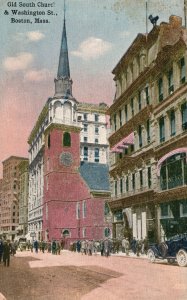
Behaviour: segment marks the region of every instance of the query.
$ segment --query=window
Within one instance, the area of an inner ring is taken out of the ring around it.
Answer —
[[[127,175],[126,177],[126,192],[130,191],[129,190],[129,180]]]
[[[182,59],[181,57],[180,64],[180,81],[181,83],[185,83],[185,76],[186,78],[185,73],[186,73],[185,70],[185,61],[184,56]]]
[[[99,162],[99,148],[95,148],[95,162]]]
[[[78,201],[76,204],[76,219],[80,219],[80,204]]]
[[[86,201],[83,201],[82,206],[83,218],[86,218],[86,212],[87,214],[86,205]]]
[[[126,104],[125,106],[125,120],[127,123],[128,119],[128,108]]]
[[[130,104],[132,117],[134,116],[134,99],[132,97],[131,100]]]
[[[88,140],[88,138],[86,137],[84,137],[84,142],[87,142]]]
[[[170,112],[170,135],[173,136],[175,135],[175,112],[176,111],[172,110]]]
[[[110,228],[105,228],[104,232],[104,236],[107,237],[111,236],[110,235]]]
[[[139,144],[140,149],[142,146],[142,128],[140,124],[138,128]]]
[[[83,129],[85,133],[86,132],[88,131],[88,125],[86,124],[82,125],[85,127]]]
[[[50,137],[50,134],[49,134],[47,140],[47,144],[49,149],[51,145]]]
[[[180,204],[180,216],[182,217],[186,217],[187,215],[187,201],[184,201],[184,202]]]
[[[151,180],[151,167],[149,166],[147,170],[148,180],[148,188],[151,188],[152,183]]]
[[[123,215],[121,210],[114,212],[114,221],[122,221],[123,219]]]
[[[132,190],[135,190],[135,173],[133,173],[132,176]]]
[[[98,139],[95,139],[95,144],[98,144]]]
[[[140,111],[142,107],[141,98],[141,91],[139,91],[138,94],[138,105],[139,111]]]
[[[114,128],[115,132],[117,129],[116,116],[116,114],[114,114]]]
[[[150,135],[150,120],[148,119],[146,124],[147,134],[147,143],[150,143],[150,138],[151,140]]]
[[[83,152],[84,158],[83,157],[84,161],[87,161],[88,159],[88,147],[84,147],[83,150],[84,154]]]
[[[144,187],[143,186],[143,171],[141,170],[139,171],[140,181],[140,188]]]
[[[185,152],[180,154],[176,154],[170,157],[165,161],[163,163],[161,167],[160,174],[160,182],[161,190],[171,189],[181,185],[187,184],[187,171],[186,156]]]
[[[122,126],[122,112],[123,111],[119,110],[119,115],[120,127]]]
[[[83,238],[87,237],[86,236],[86,228],[83,228],[82,231]]]
[[[134,152],[134,144],[131,144],[130,147],[131,152]]]
[[[164,117],[161,117],[159,121],[159,130],[160,138],[160,142],[164,142],[165,140],[165,122]]]
[[[68,147],[72,146],[71,145],[71,136],[69,132],[64,132],[63,137],[63,146]]]
[[[99,120],[99,115],[97,114],[95,114],[95,122],[98,122]]]
[[[161,218],[169,218],[170,216],[170,212],[169,214],[170,209],[169,205],[164,203],[160,205],[160,210]]]
[[[109,214],[110,213],[110,209],[108,203],[105,202],[104,207],[104,212],[105,216]]]
[[[171,68],[168,73],[168,92],[169,94],[173,93],[174,89],[173,76],[173,68]]]
[[[99,134],[99,127],[97,126],[95,126],[95,134]]]
[[[161,77],[158,81],[158,91],[159,101],[160,103],[163,99],[163,80]]]
[[[83,117],[84,121],[87,121],[87,114],[85,113],[84,112]]]
[[[117,181],[115,181],[114,184],[114,193],[116,197],[117,195]]]
[[[123,179],[121,177],[120,182],[120,193],[123,194]]]
[[[146,103],[148,106],[150,101],[149,100],[149,88],[150,87],[146,86],[145,91]]]
[[[181,106],[181,110],[182,124],[182,129],[185,130],[187,129],[187,102],[183,103]]]

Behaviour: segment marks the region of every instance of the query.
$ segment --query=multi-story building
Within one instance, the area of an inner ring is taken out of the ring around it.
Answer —
[[[1,224],[1,208],[2,202],[3,196],[2,198],[3,184],[3,179],[0,179],[0,226]],[[0,234],[1,232],[1,226],[0,228]]]
[[[27,159],[26,161],[26,158],[23,162],[22,160],[19,165],[18,164],[20,175],[20,182],[19,201],[19,234],[24,235],[24,237],[27,233],[28,221],[28,204],[29,184],[29,169],[28,171],[29,164],[29,160]]]
[[[113,213],[113,228],[114,236],[120,236],[124,229],[132,228],[132,235],[139,239],[147,237],[150,241],[163,240],[175,234],[187,231],[187,108],[187,30],[182,25],[182,18],[175,16],[171,16],[168,23],[164,22],[155,27],[147,34],[139,34],[113,70],[114,78],[116,85],[116,96],[108,112],[110,114],[112,131],[109,140],[111,150],[110,167],[110,177],[112,188],[112,198],[109,203]]]
[[[94,162],[105,164],[108,162],[108,151],[109,145],[108,147],[107,132],[107,126],[106,113],[108,106],[104,103],[97,104],[85,103],[78,103],[78,119],[81,124],[82,129],[80,135],[81,142],[80,147],[81,161],[85,161]]]
[[[66,238],[70,239],[87,238],[102,238],[106,233],[108,236],[110,229],[107,220],[105,220],[104,212],[107,205],[104,201],[110,196],[108,177],[108,168],[106,161],[108,149],[107,136],[107,125],[105,113],[107,107],[104,103],[97,105],[80,103],[73,97],[72,90],[72,82],[70,74],[65,21],[64,22],[62,40],[57,77],[55,80],[55,92],[54,97],[49,98],[40,115],[29,137],[29,191],[28,214],[28,230],[32,236],[38,239],[57,239]],[[87,157],[81,154],[82,149],[87,147]],[[85,127],[87,127],[87,132],[84,131]],[[90,151],[94,152],[93,157]],[[87,140],[83,139],[87,136]]]
[[[20,162],[27,160],[27,159],[23,157],[12,156],[2,162],[3,164],[3,175],[2,188],[1,211],[1,218],[0,220],[1,234],[12,240],[14,239],[17,233],[17,229],[19,225],[19,199],[20,183],[19,168],[18,166]]]

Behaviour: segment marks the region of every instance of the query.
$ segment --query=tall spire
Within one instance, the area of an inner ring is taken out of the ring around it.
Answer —
[[[66,10],[65,5],[65,0],[64,1],[64,19],[63,30],[61,44],[60,54],[59,61],[57,76],[57,78],[63,77],[67,77],[70,78],[70,70],[69,66],[68,49],[67,41],[66,28],[65,11]]]

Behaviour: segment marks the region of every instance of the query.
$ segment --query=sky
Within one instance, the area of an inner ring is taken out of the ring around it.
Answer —
[[[12,155],[28,157],[28,137],[42,109],[48,98],[54,96],[54,79],[57,73],[64,14],[63,10],[64,6],[63,0],[45,0],[41,1],[35,0],[14,1],[0,0],[0,114],[1,118],[0,135],[0,179],[2,175],[2,161]],[[115,86],[111,72],[133,41],[137,34],[146,32],[146,0],[66,0],[66,25],[71,77],[73,81],[73,96],[79,101],[97,103],[104,102],[111,106],[115,92]],[[177,15],[183,17],[183,0],[148,0],[148,15],[159,16],[159,23],[163,21],[167,22],[170,15]],[[48,23],[35,23],[35,17],[31,13],[45,14],[35,16],[48,21]],[[18,19],[28,19],[33,23],[17,23]],[[148,21],[148,31],[152,30],[152,24]],[[12,11],[18,11],[15,16]],[[23,13],[30,13],[24,16]]]

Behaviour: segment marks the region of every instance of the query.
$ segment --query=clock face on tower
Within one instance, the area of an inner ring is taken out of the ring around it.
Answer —
[[[71,166],[71,165],[73,161],[72,154],[69,152],[64,152],[60,154],[60,164],[63,164],[65,166]]]

